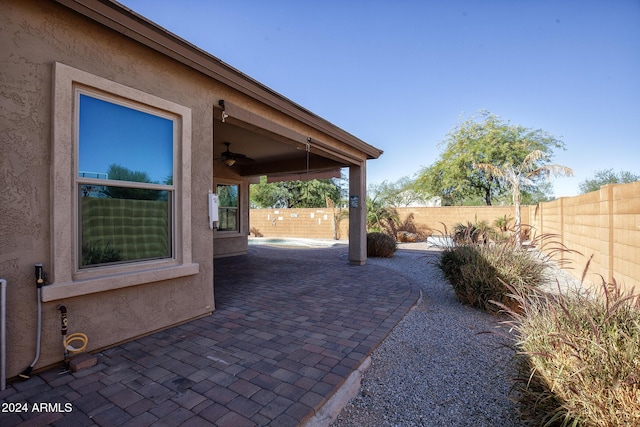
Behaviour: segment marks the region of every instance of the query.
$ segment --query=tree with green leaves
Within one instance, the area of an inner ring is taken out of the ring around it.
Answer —
[[[548,158],[545,152],[538,150],[534,150],[528,154],[520,164],[516,165],[510,162],[506,162],[498,166],[487,163],[478,163],[474,164],[475,168],[485,171],[501,182],[504,187],[510,189],[515,209],[515,227],[516,243],[519,248],[521,245],[521,196],[522,188],[533,185],[534,181],[540,178],[547,179],[550,175],[559,176],[569,176],[573,175],[573,171],[569,168],[565,166],[554,164],[547,164]]]
[[[640,180],[640,175],[625,171],[616,172],[612,169],[597,170],[593,177],[587,179],[579,184],[579,189],[581,194],[585,194],[594,191],[598,191],[603,186],[609,184],[622,184],[634,182]]]
[[[426,205],[431,201],[432,197],[421,189],[415,186],[415,182],[408,177],[404,177],[394,182],[384,181],[377,184],[371,184],[368,189],[368,193],[371,198],[378,200],[382,203],[394,207],[404,207],[414,205]]]
[[[490,205],[509,194],[509,188],[490,171],[473,167],[477,163],[490,164],[498,167],[505,164],[521,164],[530,152],[539,151],[550,159],[554,149],[564,149],[564,143],[549,133],[539,129],[535,130],[518,125],[513,125],[486,111],[482,111],[463,121],[460,121],[441,144],[444,148],[438,160],[432,165],[421,170],[415,183],[427,193],[441,197],[444,205],[465,204],[477,204],[481,199],[483,204]],[[546,188],[535,177],[521,190],[524,196]]]
[[[106,186],[102,191],[103,195],[110,198],[148,200],[153,200],[166,199],[166,193],[162,191],[138,188],[132,188],[116,186]],[[147,172],[143,171],[134,171],[118,164],[110,164],[107,172],[108,180],[148,183],[158,183],[152,181]],[[167,182],[169,185],[172,181],[172,177],[167,177]]]
[[[326,201],[327,197],[335,201],[341,200],[341,187],[333,179],[317,179],[305,181],[298,181],[300,180],[267,183],[266,177],[262,176],[258,184],[251,185],[250,198],[251,206],[255,208],[321,208],[326,207]]]

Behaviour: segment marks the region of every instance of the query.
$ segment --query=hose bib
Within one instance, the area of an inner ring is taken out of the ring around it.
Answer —
[[[82,333],[74,333],[67,336],[68,327],[67,308],[63,305],[59,305],[58,309],[61,315],[61,330],[65,364],[69,364],[70,355],[82,352],[87,348],[88,338],[86,334]]]

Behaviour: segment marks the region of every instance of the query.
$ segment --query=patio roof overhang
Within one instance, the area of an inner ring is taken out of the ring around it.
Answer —
[[[242,108],[229,99],[211,100],[214,104],[214,157],[218,159],[226,148],[224,142],[230,142],[232,151],[244,154],[253,162],[239,162],[232,167],[237,174],[247,177],[266,175],[271,180],[305,179],[313,177],[336,176],[342,168],[360,164],[364,161],[378,158],[383,152],[320,117],[199,48],[117,2],[109,0],[55,0],[71,9],[201,73],[278,112],[284,118],[281,123]],[[303,135],[284,122],[290,124],[292,120],[302,125],[297,127],[310,129],[315,135]]]
[[[332,177],[340,177],[340,169],[362,161],[357,152],[352,153],[338,149],[328,144],[300,133],[280,124],[249,111],[227,101],[220,100],[214,115],[216,122],[214,129],[214,156],[221,161],[223,153],[227,148],[224,143],[231,143],[232,151],[247,155],[251,160],[238,162],[231,167],[241,176],[267,176],[270,182],[278,181],[316,179]]]

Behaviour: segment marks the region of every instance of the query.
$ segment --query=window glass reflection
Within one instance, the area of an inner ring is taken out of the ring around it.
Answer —
[[[173,174],[173,121],[165,118],[80,93],[79,128],[79,177],[163,184],[172,184]]]
[[[223,184],[216,184],[216,192],[218,196],[219,204],[219,212],[218,231],[239,231],[238,214],[239,198],[238,200],[239,189],[239,185]]]

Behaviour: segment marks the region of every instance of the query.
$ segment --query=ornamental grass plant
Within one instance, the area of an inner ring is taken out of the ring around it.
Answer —
[[[545,282],[546,261],[539,254],[517,246],[514,239],[507,239],[500,242],[493,242],[489,244],[480,243],[475,239],[465,239],[461,238],[455,245],[443,248],[443,253],[437,265],[452,286],[458,300],[466,304],[494,313],[500,311],[499,307],[491,301],[496,301],[513,310],[518,310],[518,303],[512,296],[507,284],[522,290],[538,287]]]
[[[514,386],[514,396],[519,404],[522,421],[531,426],[598,426],[607,427],[640,426],[640,296],[632,292],[623,292],[618,283],[603,283],[599,289],[588,292],[569,290],[552,293],[530,288],[525,294],[515,287],[509,286],[522,311],[515,311],[499,303],[513,318],[509,325],[516,335],[517,363],[520,375]]]
[[[378,257],[389,258],[393,256],[397,249],[397,243],[395,239],[387,234],[379,232],[372,232],[367,234],[367,256],[372,257]]]
[[[614,281],[589,289],[582,282],[579,288],[562,287],[556,277],[557,291],[551,286],[547,269],[551,260],[564,267],[564,257],[569,251],[557,242],[556,236],[549,235],[534,239],[533,244],[548,255],[542,256],[536,251],[529,251],[508,241],[483,244],[481,239],[463,238],[452,246],[445,247],[438,265],[451,284],[460,301],[492,312],[503,311],[512,317],[505,322],[515,343],[517,376],[513,389],[513,397],[517,401],[521,419],[526,425],[550,427],[580,426],[607,427],[640,426],[640,295],[631,290],[626,292]],[[582,276],[583,280],[589,267],[588,263]]]

